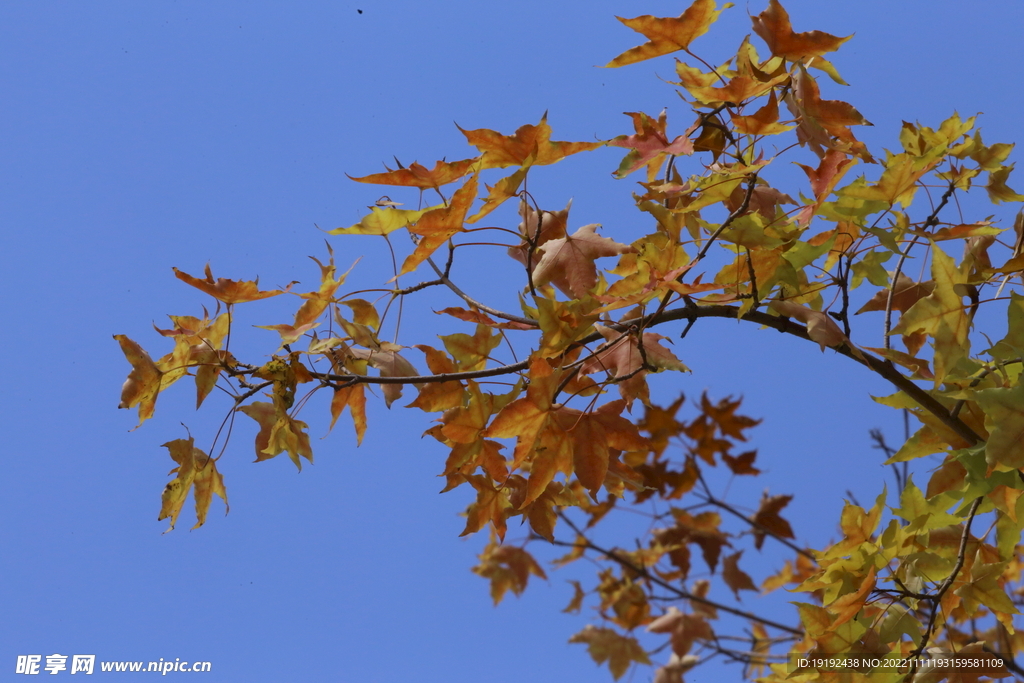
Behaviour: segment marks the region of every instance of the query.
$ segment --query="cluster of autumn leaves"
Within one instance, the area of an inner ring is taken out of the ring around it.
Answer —
[[[194,376],[198,408],[218,382],[235,397],[231,408],[257,421],[256,460],[287,454],[297,466],[313,457],[306,423],[297,418],[311,393],[329,390],[331,427],[347,409],[360,442],[367,428],[366,400],[375,383],[389,407],[412,385],[417,393],[408,405],[439,416],[428,434],[446,447],[445,491],[467,484],[474,492],[463,534],[489,528],[493,536],[474,571],[490,580],[495,601],[546,573],[526,547],[503,543],[510,518],[522,517],[535,538],[571,548],[556,565],[589,555],[602,566],[595,588],[576,587],[571,612],[593,595],[603,623],[573,636],[618,678],[634,663],[651,663],[634,630],[666,635],[672,652],[654,679],[670,683],[709,655],[726,653],[766,680],[831,680],[828,671],[794,673],[774,659],[780,647],[797,652],[922,654],[928,647],[970,652],[984,646],[1012,654],[1024,645],[1013,630],[1024,491],[1024,386],[1019,382],[1024,345],[1023,218],[1009,231],[989,220],[948,222],[943,212],[955,196],[982,185],[993,203],[1024,201],[1008,185],[1010,144],[985,145],[972,119],[953,116],[936,128],[905,123],[898,139],[903,150],[876,160],[851,129],[868,122],[850,103],[822,99],[812,68],[844,85],[836,68],[823,57],[849,40],[818,31],[797,33],[777,0],[751,20],[771,55],[762,59],[747,36],[729,61],[715,68],[689,51],[725,8],[697,0],[679,17],[621,19],[648,40],[608,63],[613,68],[681,51],[694,59],[676,62],[677,86],[693,105],[694,121],[672,136],[666,114],[629,113],[635,132],[602,142],[555,142],[545,117],[508,135],[485,129],[461,131],[478,155],[428,168],[417,163],[353,180],[419,190],[420,209],[382,198],[359,223],[329,233],[388,236],[404,230],[414,244],[381,297],[389,302],[440,286],[462,302],[439,311],[472,327],[440,338],[444,347],[396,344],[379,338],[390,306],[339,292],[345,280],[329,257],[314,291],[259,290],[258,282],[175,274],[219,303],[215,317],[171,316],[173,349],[155,362],[135,341],[115,335],[132,367],[119,407],[138,407],[140,423],[153,415],[158,394],[186,375]],[[843,539],[818,553],[799,547],[781,512],[791,497],[766,495],[749,515],[712,495],[703,468],[724,466],[735,476],[758,475],[754,451],[732,452],[755,421],[735,414],[739,402],[702,400],[692,421],[677,418],[683,399],[664,409],[650,402],[649,374],[688,369],[652,328],[676,320],[692,325],[705,316],[740,319],[792,333],[886,378],[898,391],[880,402],[916,415],[922,426],[888,459],[891,464],[941,454],[924,492],[908,480],[886,522],[884,493],[869,511],[848,503],[839,524]],[[543,210],[525,189],[530,169],[607,146],[625,148],[617,178],[643,171],[635,203],[654,228],[626,244],[599,233],[597,224],[570,229],[569,209]],[[450,273],[465,234],[510,199],[519,202],[518,238],[504,249],[523,279],[521,312],[498,311],[463,290]],[[215,455],[196,448],[191,437],[165,444],[177,466],[162,496],[161,518],[175,524],[191,489],[202,526],[214,493],[227,498]],[[279,334],[280,351],[261,364],[242,363],[227,346],[238,305],[286,293],[303,299],[292,322],[261,326]],[[690,580],[693,549],[734,594],[795,585],[808,596],[789,625],[712,601],[712,579]],[[794,559],[759,587],[738,565],[743,550],[719,557],[736,537],[724,528],[721,509],[738,518],[758,550],[769,537],[794,549]],[[657,525],[629,551],[594,545],[586,531],[628,500],[658,508]],[[803,165],[810,191],[797,202],[764,179],[786,139],[816,154],[817,165]],[[979,307],[1007,306],[1007,333],[972,351],[972,328]],[[721,644],[713,624],[721,610],[747,621],[750,644],[741,651]],[[494,359],[502,342],[530,347],[526,359],[502,364]],[[930,279],[914,280],[907,271],[910,259],[930,261]],[[859,162],[881,168],[875,179],[848,176]],[[427,280],[403,289],[394,284],[400,276],[425,272]],[[867,334],[857,314],[880,313],[881,324]],[[709,510],[693,514],[676,503],[694,495]],[[992,527],[981,536],[970,530],[976,516],[987,515]],[[864,681],[897,680],[908,673],[864,673]],[[428,372],[421,374],[409,359],[413,349],[423,354]],[[964,245],[959,263],[946,251],[950,241]],[[483,177],[503,169],[514,169],[481,189]],[[556,536],[560,520],[574,532],[570,542]],[[598,260],[618,257],[616,266],[601,271]],[[940,680],[939,674],[911,672],[919,680]],[[587,524],[572,522],[568,510],[577,509]],[[919,208],[923,187],[930,207]]]

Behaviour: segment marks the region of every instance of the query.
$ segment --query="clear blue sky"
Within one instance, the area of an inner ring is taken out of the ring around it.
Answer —
[[[472,153],[454,124],[510,132],[547,112],[557,140],[595,140],[632,132],[624,111],[669,112],[679,126],[689,119],[686,106],[657,76],[672,76],[670,58],[616,70],[593,68],[641,41],[613,15],[678,15],[686,3],[615,1],[483,3],[392,1],[64,3],[9,1],[0,6],[0,251],[2,262],[4,469],[0,488],[0,681],[12,680],[17,654],[95,654],[98,660],[207,660],[214,666],[204,681],[610,681],[569,638],[588,618],[560,614],[571,595],[564,573],[493,609],[485,582],[469,572],[484,536],[459,540],[467,489],[438,496],[444,448],[419,436],[431,424],[420,411],[372,406],[368,437],[358,451],[346,416],[325,441],[323,420],[310,418],[317,462],[298,475],[286,457],[251,465],[253,426],[242,416],[222,465],[232,512],[215,500],[206,527],[190,533],[189,505],[174,533],[155,518],[171,461],[159,444],[184,436],[183,421],[201,443],[209,440],[222,414],[212,409],[196,414],[185,382],[160,398],[155,419],[133,432],[135,413],[115,410],[128,365],[111,335],[126,334],[159,356],[167,350],[151,324],[166,326],[166,314],[195,315],[209,299],[173,278],[172,265],[198,275],[209,260],[217,276],[314,286],[318,273],[307,255],[325,256],[321,228],[353,224],[383,191],[345,178],[380,171],[382,162],[464,158]],[[847,488],[864,502],[876,496],[885,473],[866,433],[881,426],[895,439],[899,418],[867,398],[890,391],[843,360],[780,336],[711,320],[674,348],[694,372],[661,384],[659,396],[744,394],[744,413],[766,420],[753,436],[767,474],[739,492],[798,493],[788,512],[800,539],[811,545],[827,542]],[[876,127],[858,130],[875,152],[895,145],[901,119],[936,125],[957,109],[964,117],[980,111],[986,142],[1021,140],[1024,5],[1018,2],[964,3],[932,0],[836,2],[786,2],[796,29],[857,35],[832,60],[852,87],[822,82],[825,96],[851,100]],[[612,237],[645,220],[629,207],[633,180],[610,181],[620,150],[549,168],[537,183],[542,202],[557,208],[574,197],[573,224],[601,222]],[[367,237],[332,241],[342,269],[365,253],[350,283],[379,286],[386,278],[380,245]],[[742,3],[693,47],[716,62],[733,52],[750,26]],[[488,271],[465,266],[466,288],[514,301],[512,290],[481,281]],[[420,342],[430,343],[439,317],[407,310],[410,326],[423,325]],[[266,354],[275,348],[272,332],[244,332]],[[286,321],[271,304],[251,324]]]

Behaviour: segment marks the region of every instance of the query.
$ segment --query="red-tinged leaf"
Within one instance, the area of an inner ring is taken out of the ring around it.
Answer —
[[[755,527],[752,532],[755,539],[755,547],[760,550],[766,535],[766,530],[781,538],[795,539],[790,524],[778,514],[792,499],[792,495],[784,495],[768,496],[766,492],[763,496],[758,510],[753,517],[753,521],[762,528]]]
[[[606,67],[618,67],[654,58],[677,51],[687,49],[692,41],[705,33],[721,12],[717,10],[714,0],[697,0],[677,18],[661,18],[645,15],[631,19],[617,18],[623,24],[648,38],[648,42],[626,51],[608,63]]]
[[[483,155],[480,161],[479,170],[512,166],[552,164],[567,156],[581,152],[595,149],[605,143],[552,141],[546,112],[538,125],[523,125],[511,136],[505,136],[488,129],[466,130],[460,128],[469,143],[481,151]]]
[[[597,223],[580,227],[573,235],[547,241],[538,251],[541,257],[533,273],[534,285],[541,286],[550,282],[568,296],[581,299],[597,284],[597,270],[594,262],[597,258],[617,255],[634,251],[633,247],[596,235]]]
[[[408,228],[411,233],[422,236],[416,248],[405,260],[399,273],[400,275],[413,271],[439,247],[450,239],[455,234],[464,230],[464,224],[467,212],[476,198],[478,181],[478,175],[473,175],[455,193],[447,206],[426,212],[416,223]]]
[[[471,171],[478,158],[473,158],[453,162],[437,161],[433,169],[429,169],[415,162],[407,168],[360,177],[348,176],[352,180],[364,183],[414,187],[425,189],[435,189],[459,179]]]
[[[238,281],[222,278],[214,279],[208,263],[205,269],[206,280],[200,280],[180,270],[173,268],[177,278],[227,304],[235,304],[259,300],[279,295],[290,290],[291,284],[282,290],[258,290],[258,279],[254,281]]]
[[[606,340],[598,349],[593,356],[581,365],[580,372],[585,375],[603,371],[609,372],[614,378],[628,378],[619,383],[620,394],[629,407],[634,399],[640,398],[647,404],[644,362],[656,371],[667,369],[686,372],[690,370],[659,342],[667,337],[649,332],[643,332],[643,353],[635,336],[621,334],[612,329],[599,324],[594,325]]]
[[[313,458],[308,435],[305,430],[309,427],[306,423],[293,418],[273,404],[262,402],[255,402],[237,409],[256,420],[260,427],[255,441],[256,461],[268,460],[283,452],[287,451],[294,464],[301,470],[300,455],[312,463]]]
[[[891,310],[903,312],[907,311],[921,299],[931,294],[935,287],[935,282],[931,280],[918,283],[907,277],[901,273],[897,280],[895,289],[893,293]],[[858,314],[873,311],[885,311],[889,295],[889,289],[883,289],[878,292],[855,313]]]
[[[835,322],[826,313],[808,308],[792,302],[775,300],[771,302],[768,306],[783,316],[795,318],[806,324],[808,335],[812,341],[819,343],[822,352],[826,346],[832,347],[844,344],[849,344],[849,340]]]
[[[756,451],[750,451],[741,454],[735,457],[723,452],[721,457],[734,475],[758,475],[762,471],[752,466],[756,456]]]
[[[727,585],[733,592],[737,600],[740,600],[739,591],[744,590],[759,592],[757,587],[754,583],[750,576],[739,568],[738,562],[744,551],[739,551],[731,555],[727,556],[723,559],[722,576]]]
[[[822,204],[829,198],[838,182],[857,161],[848,157],[846,153],[830,148],[824,155],[816,169],[798,163],[808,177],[815,198],[814,202],[802,208],[796,218],[799,225],[807,226],[814,214]]]
[[[646,653],[635,638],[624,636],[611,629],[587,625],[584,629],[570,638],[569,643],[587,643],[589,654],[599,666],[607,662],[614,679],[617,680],[622,677],[633,663],[646,664],[651,663]]]
[[[666,155],[691,155],[694,150],[693,143],[689,136],[697,127],[696,123],[680,135],[669,141],[667,135],[667,113],[663,110],[656,121],[643,112],[626,112],[633,120],[635,134],[627,136],[620,136],[608,142],[608,145],[622,147],[631,150],[624,158],[614,175],[618,178],[622,178],[644,166],[648,166],[648,182],[657,172]]]
[[[799,33],[794,32],[787,12],[777,0],[770,0],[768,8],[760,14],[752,18],[754,32],[765,41],[773,55],[795,62],[805,61],[836,50],[853,35],[842,38],[817,30]]]
[[[170,517],[171,521],[168,531],[174,528],[189,491],[194,485],[194,494],[197,522],[193,529],[203,526],[214,493],[220,496],[227,506],[227,496],[222,477],[216,468],[216,462],[201,450],[194,447],[194,441],[191,437],[187,439],[179,439],[163,444],[169,451],[172,458],[179,466],[170,471],[177,474],[176,478],[167,484],[161,496],[162,503],[158,521]]]
[[[819,89],[815,81],[805,70],[801,69],[795,80],[792,92],[786,96],[785,100],[792,113],[799,121],[796,133],[800,144],[806,144],[821,158],[825,153],[823,149],[833,149],[858,156],[867,161],[874,161],[865,145],[857,140],[848,126],[855,125],[871,125],[858,111],[846,102],[820,99]]]
[[[365,385],[360,384],[350,386],[335,390],[330,407],[331,417],[331,423],[329,429],[333,429],[335,423],[345,408],[349,408],[357,438],[357,445],[361,444],[367,428],[365,402]]]
[[[162,374],[150,357],[138,344],[124,335],[114,335],[127,359],[133,368],[123,385],[119,408],[128,409],[139,405],[139,425],[154,415],[156,399],[161,387]]]

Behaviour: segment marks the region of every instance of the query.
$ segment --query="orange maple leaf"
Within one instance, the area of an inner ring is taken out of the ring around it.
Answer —
[[[728,556],[723,559],[722,575],[726,583],[733,592],[737,600],[740,600],[739,591],[744,590],[759,592],[757,587],[749,575],[738,567],[738,562],[744,552],[742,550]]]
[[[478,176],[474,174],[455,192],[447,206],[427,211],[412,225],[408,227],[409,232],[422,236],[414,252],[407,257],[402,266],[399,275],[413,271],[439,247],[457,233],[463,231],[466,214],[476,198],[478,183]]]
[[[523,166],[552,164],[570,155],[595,149],[605,143],[554,141],[550,140],[551,132],[546,111],[537,125],[528,124],[520,127],[512,136],[506,136],[489,129],[466,130],[459,128],[470,144],[478,148],[483,154],[478,169],[503,168],[514,165]]]
[[[513,467],[517,467],[532,454],[541,431],[546,426],[552,411],[552,400],[558,377],[546,359],[534,359],[529,370],[530,382],[526,396],[513,401],[502,409],[483,433],[485,437],[502,438],[517,437],[513,457]]]
[[[576,409],[561,407],[555,413],[555,420],[572,441],[573,470],[580,482],[596,500],[597,493],[605,481],[611,459],[611,448],[623,451],[646,451],[650,446],[649,442],[638,433],[636,425],[620,415],[626,404],[622,399],[604,405],[592,413],[584,413]]]
[[[766,530],[781,538],[795,538],[789,523],[778,514],[792,499],[793,495],[784,495],[768,496],[766,491],[763,496],[758,510],[752,520],[759,526],[754,528],[752,532],[755,539],[755,547],[760,550],[764,541]]]
[[[453,182],[467,174],[480,158],[473,158],[453,162],[437,161],[433,169],[429,170],[425,167],[415,162],[411,164],[409,168],[403,168],[361,177],[347,176],[352,180],[364,183],[415,187],[423,189],[438,188],[443,185]]]
[[[214,280],[208,263],[205,268],[206,280],[201,280],[175,268],[173,268],[177,278],[203,291],[224,303],[233,304],[253,301],[275,296],[289,291],[293,283],[289,284],[284,290],[258,290],[258,278],[254,281],[238,281],[222,278]]]
[[[841,38],[818,30],[799,33],[794,32],[787,12],[777,0],[770,0],[768,9],[752,18],[754,32],[764,40],[773,54],[793,62],[797,62],[820,56],[825,53],[835,51],[853,35]]]
[[[618,67],[654,58],[680,50],[686,50],[692,41],[705,33],[721,12],[715,9],[716,5],[714,0],[695,0],[695,2],[677,18],[673,17],[661,18],[645,15],[631,19],[617,18],[623,24],[648,38],[648,42],[628,50],[609,62],[606,67]]]
[[[751,115],[743,115],[735,114],[730,109],[730,115],[736,131],[742,134],[757,135],[765,136],[779,134],[791,130],[792,126],[778,124],[779,114],[778,101],[774,89],[770,95],[768,102]]]
[[[490,542],[480,556],[481,563],[471,571],[491,581],[491,595],[495,605],[499,604],[506,591],[511,590],[515,595],[519,595],[526,589],[529,577],[532,574],[546,580],[547,576],[534,558],[524,549],[508,545],[502,545]]]
[[[632,663],[651,664],[648,656],[635,638],[621,635],[611,628],[596,627],[588,624],[583,630],[570,638],[569,643],[584,643],[588,645],[588,651],[594,661],[599,665],[607,662],[614,679],[618,680],[629,668]]]

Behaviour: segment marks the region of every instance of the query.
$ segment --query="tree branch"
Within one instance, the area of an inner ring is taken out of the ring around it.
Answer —
[[[757,622],[798,636],[804,635],[802,630],[787,626],[763,617],[697,596],[676,587],[652,574],[644,567],[639,566],[611,550],[607,550],[591,542],[567,516],[561,510],[557,515],[569,525],[582,541],[585,548],[595,551],[664,589],[676,595],[681,599],[686,599],[713,607],[719,610]],[[555,541],[555,545],[571,547],[580,547],[578,542],[571,543]]]

